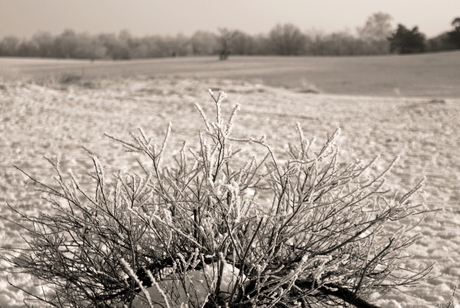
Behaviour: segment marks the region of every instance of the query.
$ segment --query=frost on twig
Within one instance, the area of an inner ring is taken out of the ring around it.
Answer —
[[[145,155],[153,163],[142,166],[145,172],[140,175],[119,172],[112,182],[106,181],[101,162],[93,155],[95,192],[94,196],[82,189],[73,176],[67,181],[55,162],[58,188],[40,182],[54,211],[33,217],[22,214],[11,205],[25,234],[26,248],[11,249],[7,261],[20,270],[36,277],[53,290],[37,298],[55,307],[112,307],[120,304],[134,308],[143,297],[151,307],[167,302],[170,307],[190,306],[219,307],[327,307],[337,306],[376,307],[368,301],[373,293],[384,294],[396,288],[414,285],[429,273],[430,265],[414,273],[401,266],[409,257],[402,252],[418,238],[411,231],[419,214],[424,214],[428,211],[416,197],[421,184],[398,199],[387,189],[384,177],[391,165],[382,174],[374,174],[371,168],[375,161],[365,164],[359,162],[343,163],[337,146],[338,130],[318,149],[305,136],[299,123],[296,127],[299,142],[288,145],[287,159],[278,160],[278,150],[269,144],[268,138],[245,140],[231,135],[239,106],[229,112],[229,120],[224,120],[227,111],[222,102],[226,96],[222,91],[217,97],[210,91],[216,107],[215,123],[196,105],[204,124],[198,143],[189,149],[184,145],[168,166],[161,164],[170,133],[170,125],[159,146],[141,129],[128,141],[112,138],[129,150]],[[266,152],[262,158],[248,157],[240,150],[240,146],[257,147]],[[159,298],[152,295],[152,288],[162,291]]]

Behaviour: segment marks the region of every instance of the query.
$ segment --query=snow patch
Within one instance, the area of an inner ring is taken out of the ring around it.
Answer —
[[[204,305],[208,299],[208,295],[216,288],[219,271],[219,263],[215,263],[205,266],[203,270],[195,270],[187,272],[184,279],[180,280],[176,278],[171,278],[160,281],[157,285],[161,288],[161,292],[155,285],[147,289],[152,304],[157,305],[166,306],[168,301],[170,307],[180,307],[185,304],[192,304],[188,307],[200,307]],[[239,278],[239,269],[227,263],[223,264],[223,272],[220,290],[223,299],[228,298],[232,293],[235,285]],[[147,295],[141,294],[133,301],[133,308],[144,308],[149,307]],[[241,276],[244,282],[245,277],[244,274]]]

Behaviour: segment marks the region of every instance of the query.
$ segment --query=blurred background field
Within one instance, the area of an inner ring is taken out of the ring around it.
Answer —
[[[188,77],[200,79],[216,78],[258,82],[269,86],[284,87],[298,91],[330,94],[405,97],[460,98],[460,51],[446,52],[399,56],[390,55],[359,57],[287,57],[265,56],[232,56],[226,61],[220,61],[215,57],[192,57],[121,61],[99,60],[93,62],[86,60],[19,58],[0,58],[0,78],[5,81],[9,80],[60,81],[67,82],[96,80],[102,78],[118,78],[142,75],[146,77]]]

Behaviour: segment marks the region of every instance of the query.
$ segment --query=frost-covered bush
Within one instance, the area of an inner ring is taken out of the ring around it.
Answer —
[[[391,290],[416,283],[430,271],[429,266],[415,272],[405,267],[404,262],[409,256],[403,251],[417,239],[411,231],[417,216],[427,211],[415,194],[421,183],[405,194],[394,193],[385,188],[384,176],[390,168],[375,174],[374,161],[364,164],[359,161],[348,163],[341,162],[336,144],[339,130],[329,137],[323,146],[318,147],[304,137],[301,126],[297,124],[298,142],[289,145],[283,159],[278,159],[279,149],[272,149],[265,139],[239,139],[231,136],[238,105],[229,113],[229,119],[225,121],[221,104],[226,95],[221,92],[217,97],[210,91],[216,105],[215,120],[209,120],[201,108],[196,105],[205,125],[197,144],[182,147],[168,164],[163,162],[170,129],[159,146],[141,130],[130,142],[111,137],[130,151],[140,153],[149,159],[149,164],[138,161],[143,172],[133,174],[120,172],[111,180],[105,177],[103,168],[97,157],[93,155],[95,191],[94,196],[81,187],[75,176],[61,173],[58,162],[52,162],[57,172],[57,185],[40,184],[54,210],[34,217],[19,214],[27,247],[12,250],[8,260],[18,269],[34,276],[45,286],[43,294],[30,295],[54,307],[221,307],[330,307],[335,306],[378,307],[370,303]],[[261,157],[250,157],[240,148],[256,147],[254,151],[266,153]]]

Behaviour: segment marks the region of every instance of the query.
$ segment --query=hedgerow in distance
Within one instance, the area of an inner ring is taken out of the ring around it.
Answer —
[[[209,120],[200,106],[196,105],[205,126],[199,137],[199,143],[190,148],[185,144],[167,165],[163,161],[171,125],[159,146],[141,130],[128,141],[109,136],[129,151],[139,153],[148,158],[148,163],[139,161],[142,173],[116,173],[111,181],[104,174],[104,169],[97,157],[93,154],[95,191],[91,194],[81,187],[75,176],[61,173],[58,161],[49,160],[57,171],[57,186],[38,182],[54,210],[31,217],[9,207],[21,217],[20,225],[25,232],[26,247],[11,249],[6,257],[14,268],[37,278],[45,288],[41,294],[29,294],[29,300],[41,301],[52,307],[217,307],[378,307],[371,303],[391,290],[414,285],[429,273],[431,265],[414,271],[403,265],[410,256],[404,251],[419,238],[411,231],[428,211],[417,195],[423,181],[405,194],[396,194],[386,188],[384,176],[390,169],[392,164],[381,173],[374,173],[375,160],[365,164],[360,161],[346,163],[341,161],[336,143],[340,130],[335,131],[320,148],[305,138],[301,126],[297,124],[298,141],[287,148],[288,159],[277,159],[278,152],[265,139],[239,139],[231,135],[239,105],[233,111],[221,110],[226,94],[209,92],[215,103],[215,120]],[[250,157],[238,148],[242,146],[257,148],[265,153],[261,158]],[[228,111],[229,119],[223,120]]]

